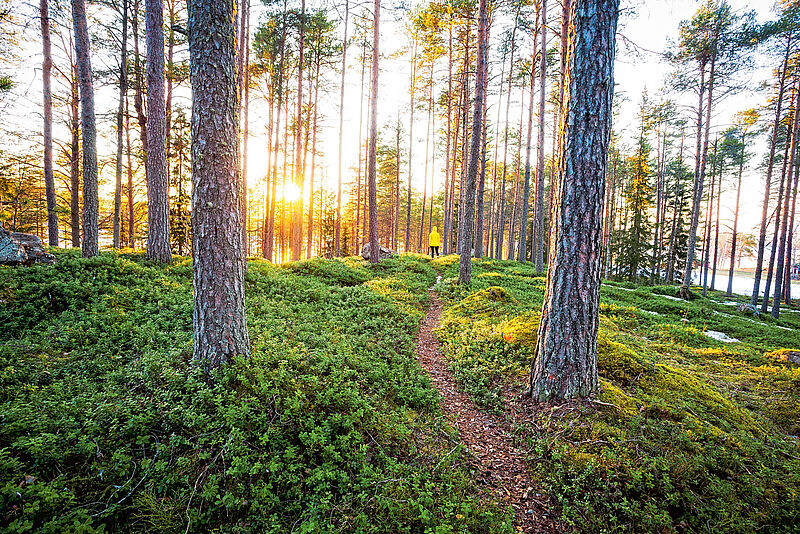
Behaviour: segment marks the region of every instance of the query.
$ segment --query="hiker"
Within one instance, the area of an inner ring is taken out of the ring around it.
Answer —
[[[440,236],[436,226],[434,226],[429,236],[429,244],[430,254],[432,258],[439,256]]]

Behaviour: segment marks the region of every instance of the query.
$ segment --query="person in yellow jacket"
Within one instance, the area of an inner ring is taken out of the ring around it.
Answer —
[[[434,226],[429,236],[429,242],[430,254],[432,258],[439,255],[440,235],[436,226]]]

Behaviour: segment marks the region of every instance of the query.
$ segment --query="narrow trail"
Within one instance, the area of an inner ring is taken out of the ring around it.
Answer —
[[[481,411],[468,395],[458,389],[456,380],[448,366],[433,330],[439,326],[443,306],[435,291],[429,290],[431,302],[420,328],[417,339],[417,354],[420,364],[430,375],[434,385],[441,395],[443,411],[459,432],[459,438],[475,461],[477,482],[502,504],[512,506],[515,516],[515,525],[518,532],[531,533],[544,533],[557,532],[554,524],[547,511],[546,498],[539,493],[523,461],[521,453],[514,444],[512,426],[503,416],[495,416]]]

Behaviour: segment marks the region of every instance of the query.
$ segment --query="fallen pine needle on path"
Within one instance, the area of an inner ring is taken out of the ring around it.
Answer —
[[[490,495],[501,503],[513,507],[516,532],[533,533],[548,533],[557,531],[547,509],[546,498],[534,483],[518,449],[514,444],[513,433],[510,423],[503,416],[494,416],[479,409],[466,393],[458,389],[456,380],[448,366],[438,340],[432,331],[439,326],[443,306],[435,291],[429,289],[430,305],[420,327],[417,339],[417,356],[421,365],[429,374],[433,384],[440,394],[443,412],[458,431],[459,439],[477,463],[476,480],[483,485]]]

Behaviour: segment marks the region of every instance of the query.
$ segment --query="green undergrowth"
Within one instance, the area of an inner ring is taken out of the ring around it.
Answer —
[[[304,261],[279,268],[263,261],[250,261],[246,281],[247,309],[252,358],[235,360],[210,380],[192,362],[192,267],[189,259],[179,259],[166,268],[147,263],[141,255],[105,253],[94,259],[81,259],[75,252],[59,252],[56,267],[0,268],[0,530],[7,532],[209,532],[509,532],[507,513],[477,496],[452,430],[443,422],[436,392],[414,358],[415,335],[435,273],[428,259],[403,255],[372,266],[358,258]]]
[[[786,310],[779,321],[744,316],[729,302],[745,300],[713,292],[690,302],[673,300],[674,286],[645,287],[608,283],[602,287],[598,362],[602,387],[595,401],[540,406],[533,420],[517,428],[532,469],[559,512],[565,529],[583,532],[800,532],[800,366],[790,362],[785,349],[800,349],[800,314]],[[446,302],[439,337],[462,388],[487,410],[502,411],[501,388],[527,386],[528,367],[534,352],[545,281],[530,265],[511,261],[473,260],[473,281],[468,287],[456,285],[457,265],[452,256],[433,261],[444,275],[438,289]],[[706,335],[709,330],[724,333],[738,341],[725,344]]]

